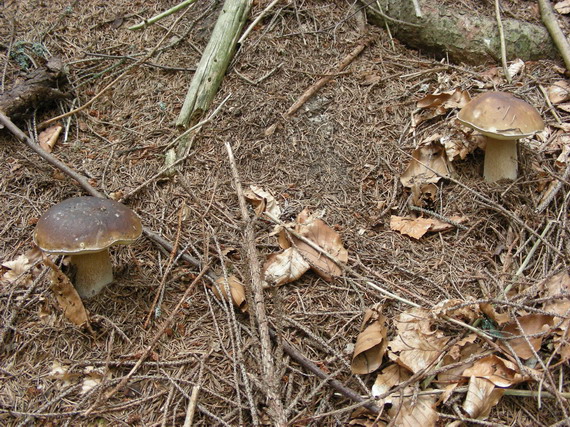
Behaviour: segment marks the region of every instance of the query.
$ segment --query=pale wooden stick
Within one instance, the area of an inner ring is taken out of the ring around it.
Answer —
[[[197,400],[200,389],[200,385],[195,385],[192,390],[192,393],[188,404],[187,411],[183,427],[191,427],[197,403]]]
[[[137,30],[143,28],[156,22],[184,8],[185,7],[190,5],[197,0],[185,0],[177,5],[153,17],[138,24],[132,26],[127,29],[132,30]]]
[[[241,45],[245,40],[249,34],[258,23],[280,0],[273,0],[252,22],[244,32],[243,34],[238,41],[238,44]]]
[[[570,71],[570,44],[560,28],[553,11],[549,0],[538,0],[539,8],[542,20],[550,35],[555,45],[558,49],[563,59],[567,70]]]
[[[209,109],[221,83],[235,51],[239,35],[248,16],[252,0],[226,0],[222,8],[209,40],[194,74],[186,95],[182,108],[176,121],[176,126],[186,128]]]
[[[498,28],[500,42],[501,54],[501,58],[503,69],[504,74],[507,81],[510,84],[512,80],[508,68],[506,54],[506,47],[505,42],[504,31],[500,11],[500,0],[495,0],[495,9],[496,17]]]

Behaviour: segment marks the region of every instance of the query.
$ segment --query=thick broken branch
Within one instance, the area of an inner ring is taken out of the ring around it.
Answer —
[[[181,111],[175,125],[186,128],[199,119],[209,108],[215,96],[235,51],[240,34],[251,7],[251,0],[226,0],[223,6],[210,38],[209,42],[204,51],[190,85]]]
[[[441,6],[437,1],[422,2],[423,18],[417,17],[411,1],[391,0],[370,1],[367,10],[371,22],[384,26],[385,20],[375,4],[380,4],[384,15],[394,19],[388,19],[393,36],[408,46],[441,58],[449,57],[454,62],[476,64],[499,60],[501,54],[499,34],[495,18],[471,14],[466,10]],[[504,19],[502,23],[504,28],[507,59],[511,60],[517,58],[524,60],[555,59],[559,55],[546,30],[541,26],[513,19]]]

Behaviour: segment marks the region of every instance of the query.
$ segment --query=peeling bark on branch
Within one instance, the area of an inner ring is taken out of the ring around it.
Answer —
[[[405,45],[439,57],[449,57],[452,61],[460,63],[478,64],[492,61],[496,62],[500,57],[500,43],[499,34],[495,18],[482,16],[473,16],[464,11],[442,7],[435,2],[422,1],[421,6],[423,17],[417,18],[411,1],[391,0],[379,0],[370,4],[367,9],[370,21],[383,27],[387,22],[393,35]],[[554,59],[560,57],[546,29],[541,26],[513,19],[503,19],[503,24],[505,35],[506,51],[508,60],[519,58],[525,60]],[[381,6],[384,16],[414,25],[409,25],[384,18],[378,9],[377,4]]]

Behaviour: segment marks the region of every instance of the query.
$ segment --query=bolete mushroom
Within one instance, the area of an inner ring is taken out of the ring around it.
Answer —
[[[76,268],[74,286],[82,298],[89,298],[99,293],[105,286],[113,281],[112,265],[108,247],[117,244],[130,244],[142,234],[142,226],[139,218],[132,210],[116,201],[94,197],[87,196],[67,199],[53,206],[41,216],[37,224],[33,237],[36,244],[42,251],[52,254],[71,256],[71,264]]]
[[[530,136],[544,129],[544,122],[536,109],[524,101],[508,93],[495,91],[481,94],[474,98],[461,109],[457,117],[460,122],[483,134],[487,138],[484,166],[484,177],[486,181],[493,182],[502,179],[516,180],[517,176],[518,162],[516,140]]]

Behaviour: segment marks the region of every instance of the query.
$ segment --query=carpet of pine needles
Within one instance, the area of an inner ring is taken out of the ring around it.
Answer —
[[[444,217],[465,215],[467,229],[428,234],[417,241],[389,229],[390,215],[409,216],[408,193],[398,182],[417,143],[434,134],[452,132],[455,111],[423,123],[411,133],[410,122],[416,101],[429,93],[460,88],[475,93],[493,88],[493,82],[480,74],[493,66],[456,66],[407,49],[382,30],[365,24],[359,9],[344,0],[279,2],[254,29],[236,55],[216,97],[214,108],[229,96],[219,113],[196,134],[184,165],[174,176],[154,178],[124,202],[139,214],[145,226],[184,249],[217,276],[225,270],[247,284],[250,279],[240,208],[224,142],[231,144],[244,188],[254,184],[272,192],[284,210],[282,220],[292,220],[304,208],[324,211],[323,219],[341,235],[354,271],[399,295],[426,307],[444,299],[495,298],[510,284],[523,289],[569,267],[568,185],[540,216],[533,212],[552,174],[563,173],[553,165],[559,152],[544,143],[535,149],[521,146],[520,177],[515,183],[488,184],[482,180],[483,152],[478,150],[455,164],[455,177],[473,191],[448,181],[440,181],[438,198],[431,208]],[[125,387],[104,403],[95,403],[132,368],[200,270],[182,261],[169,265],[170,253],[144,237],[131,246],[112,250],[117,280],[100,295],[84,303],[92,318],[94,335],[72,324],[62,314],[41,264],[29,275],[0,286],[0,305],[3,341],[0,359],[0,423],[4,425],[183,425],[192,388],[201,386],[193,425],[249,425],[253,420],[272,425],[266,401],[258,334],[248,317],[217,301],[203,280],[197,283],[173,323]],[[124,197],[163,168],[166,148],[180,132],[174,125],[195,68],[218,15],[219,3],[206,1],[137,32],[126,28],[175,5],[178,1],[5,1],[0,28],[2,87],[10,87],[26,72],[7,53],[23,47],[33,69],[45,55],[61,56],[68,65],[69,98],[28,113],[17,125],[33,134],[38,123],[86,103],[128,66],[157,46],[159,51],[141,66],[134,68],[90,107],[62,122],[66,128],[52,154],[91,180],[91,184],[109,196]],[[310,271],[295,282],[264,294],[270,325],[326,373],[366,397],[376,376],[353,376],[350,371],[351,353],[365,309],[381,301],[389,319],[408,307],[364,286],[361,279],[348,275],[329,283]],[[32,235],[37,218],[54,203],[86,193],[73,181],[41,159],[4,130],[0,142],[0,260],[12,260],[32,248]],[[294,362],[276,345],[274,352],[281,399],[291,424],[342,425],[349,422],[352,402]],[[485,422],[513,425],[550,425],[561,421],[569,405],[550,399],[504,397]],[[499,75],[494,87],[517,94],[536,106],[549,125],[555,121],[539,88],[562,78],[551,61],[530,62],[510,85]],[[289,119],[283,114],[311,84],[328,73],[366,36],[375,41]],[[271,222],[259,219],[254,225],[260,258],[279,249]],[[539,233],[552,221],[547,239],[559,252],[540,244],[520,277],[514,275],[533,247],[534,237],[499,206]],[[568,363],[549,366],[553,387],[569,392]],[[143,326],[162,280],[166,283],[160,318],[153,314],[148,328]],[[460,396],[437,409],[455,418]],[[270,1],[256,1],[250,14],[255,17]],[[96,386],[81,389],[90,374]],[[538,391],[538,383],[521,386]],[[569,114],[557,111],[564,123]],[[60,364],[65,374],[53,373]]]

